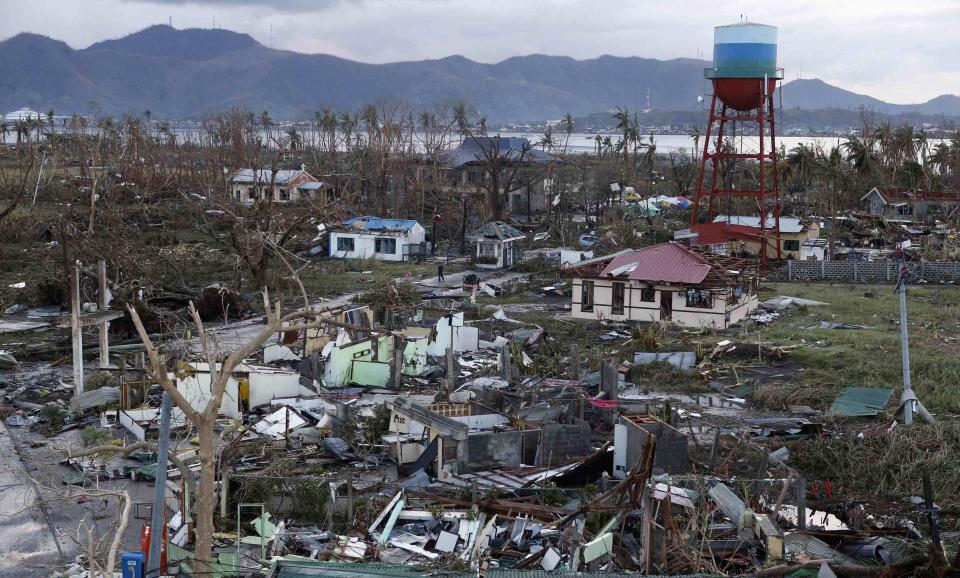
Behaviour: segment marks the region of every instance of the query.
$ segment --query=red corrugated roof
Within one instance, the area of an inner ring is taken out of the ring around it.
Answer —
[[[640,249],[632,253],[614,258],[600,273],[599,277],[614,277],[640,281],[682,284],[699,284],[707,277],[712,267],[705,259],[690,249],[673,242],[668,242]]]
[[[726,222],[715,222],[694,225],[692,229],[697,235],[697,244],[702,245],[710,245],[723,244],[733,240],[757,241],[760,235],[760,229],[756,227],[730,224]]]

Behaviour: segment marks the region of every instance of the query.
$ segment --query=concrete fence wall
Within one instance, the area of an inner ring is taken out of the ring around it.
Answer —
[[[899,270],[899,262],[888,260],[868,262],[848,261],[788,261],[766,275],[765,279],[769,281],[787,281],[804,282],[808,281],[849,282],[874,284],[879,283],[896,283]],[[921,262],[907,262],[912,281],[920,279],[933,284],[947,284],[960,283],[960,262]]]

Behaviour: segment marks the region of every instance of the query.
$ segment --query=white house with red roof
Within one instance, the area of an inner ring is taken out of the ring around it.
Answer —
[[[572,316],[581,319],[656,322],[664,321],[687,327],[726,328],[742,320],[758,309],[757,289],[759,277],[757,263],[753,261],[695,250],[676,242],[668,242],[636,250],[629,250],[582,262],[572,269]]]

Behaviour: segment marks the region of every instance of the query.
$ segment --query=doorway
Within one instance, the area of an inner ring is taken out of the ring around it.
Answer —
[[[661,290],[660,293],[660,319],[664,321],[670,321],[672,318],[672,300],[674,292]]]

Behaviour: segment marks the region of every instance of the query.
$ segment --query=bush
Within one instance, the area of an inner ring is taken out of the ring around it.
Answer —
[[[104,387],[113,387],[118,385],[117,379],[115,375],[109,372],[104,372],[96,372],[88,375],[84,383],[84,391],[90,391],[100,389]]]

